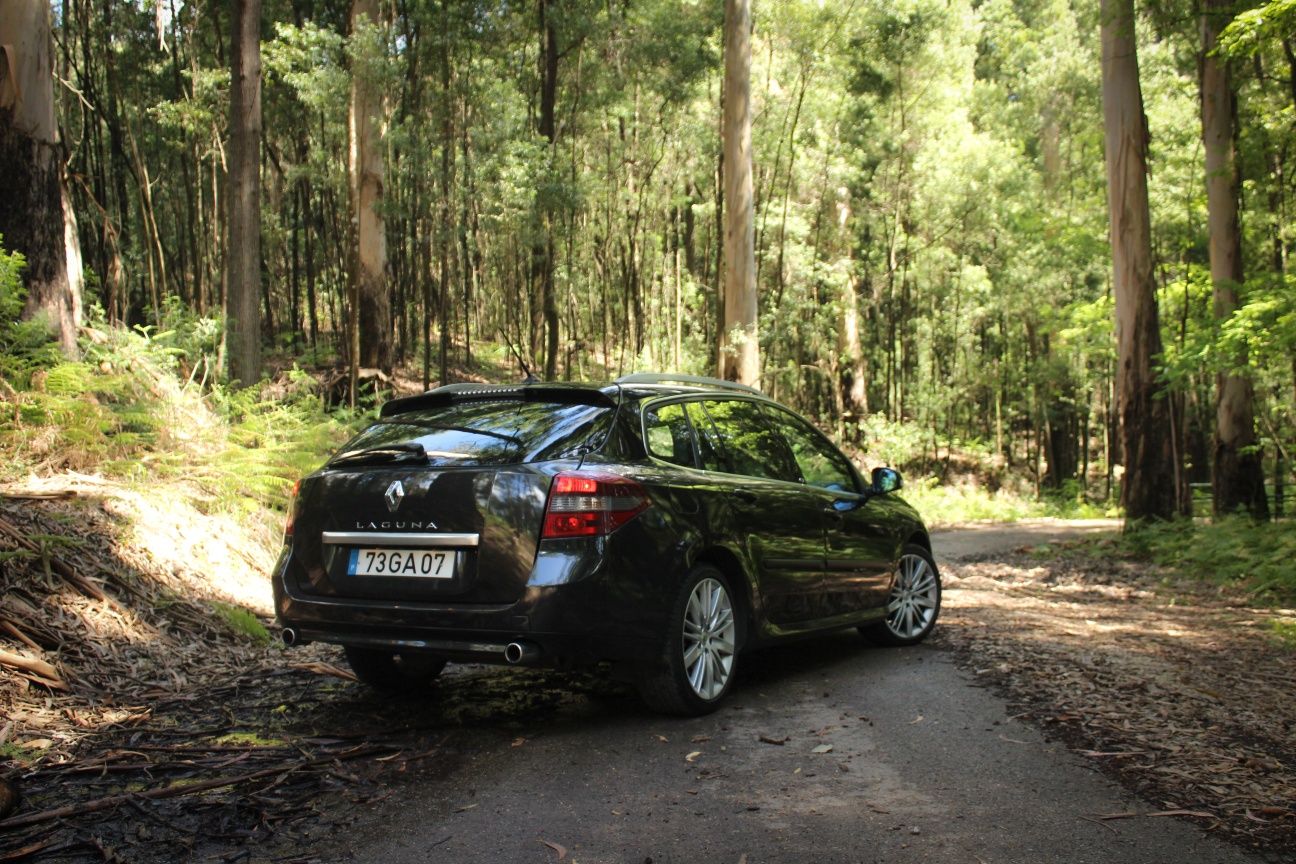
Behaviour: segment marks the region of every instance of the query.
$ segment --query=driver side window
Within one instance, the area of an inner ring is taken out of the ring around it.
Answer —
[[[807,485],[858,492],[854,475],[842,454],[819,433],[800,418],[782,410],[772,409],[771,418],[788,442]]]

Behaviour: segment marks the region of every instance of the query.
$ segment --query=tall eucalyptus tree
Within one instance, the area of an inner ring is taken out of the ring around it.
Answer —
[[[81,258],[75,218],[67,194],[53,93],[53,47],[49,23],[50,5],[44,0],[8,0],[0,14],[0,167],[0,236],[9,250],[21,253],[26,261],[25,280],[29,289],[25,315],[44,314],[65,353],[74,354],[81,313]]]
[[[1224,323],[1239,307],[1239,290],[1243,283],[1243,248],[1239,214],[1240,177],[1234,151],[1236,102],[1229,61],[1216,53],[1219,34],[1227,23],[1232,3],[1221,0],[1206,0],[1200,22],[1202,39],[1200,72],[1202,137],[1205,156],[1210,268],[1215,319]],[[1216,422],[1212,477],[1213,509],[1217,516],[1243,508],[1259,519],[1269,516],[1261,454],[1256,445],[1253,386],[1246,370],[1245,345],[1224,358],[1227,367],[1216,375]]]
[[[231,17],[231,89],[229,119],[228,268],[226,295],[226,337],[228,370],[231,380],[251,385],[261,376],[261,324],[259,303],[261,282],[260,168],[262,135],[260,34],[261,0],[234,0]]]
[[[749,0],[726,0],[724,28],[724,65],[723,167],[725,220],[724,237],[723,324],[721,328],[718,373],[721,377],[756,386],[760,376],[755,252],[754,203],[752,175],[750,70],[751,66],[751,13]]]
[[[1164,385],[1154,367],[1162,349],[1151,244],[1151,226],[1147,182],[1148,133],[1139,76],[1133,0],[1103,0],[1101,5],[1102,91],[1118,351],[1117,385],[1124,473],[1120,498],[1132,525],[1151,519],[1171,519],[1177,511],[1173,464]]]

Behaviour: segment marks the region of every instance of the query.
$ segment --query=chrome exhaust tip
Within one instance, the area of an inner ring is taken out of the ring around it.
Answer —
[[[505,660],[511,665],[524,665],[534,663],[539,657],[541,653],[539,647],[532,643],[524,642],[511,642],[506,647],[504,653]]]
[[[298,644],[299,638],[297,631],[290,627],[285,627],[281,632],[281,638],[284,645],[290,647]]]

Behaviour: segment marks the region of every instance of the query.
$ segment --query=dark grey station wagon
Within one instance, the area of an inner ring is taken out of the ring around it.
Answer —
[[[745,649],[809,633],[853,626],[884,644],[914,644],[929,635],[940,611],[941,585],[928,534],[918,514],[898,496],[902,478],[890,468],[876,468],[868,481],[813,424],[749,387],[693,376],[638,374],[607,384],[451,385],[384,404],[378,420],[299,485],[274,580],[275,605],[286,644],[318,641],[341,644],[357,677],[378,688],[407,690],[427,685],[449,661],[570,666],[608,662],[633,677],[649,707],[677,715],[712,711],[729,692]]]

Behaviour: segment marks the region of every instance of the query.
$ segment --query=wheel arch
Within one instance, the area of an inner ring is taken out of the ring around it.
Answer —
[[[705,549],[694,557],[693,566],[704,564],[715,567],[727,578],[736,595],[735,600],[742,606],[741,620],[740,646],[745,646],[753,633],[757,632],[756,627],[757,590],[749,578],[741,561],[735,553],[722,546],[714,546]]]

